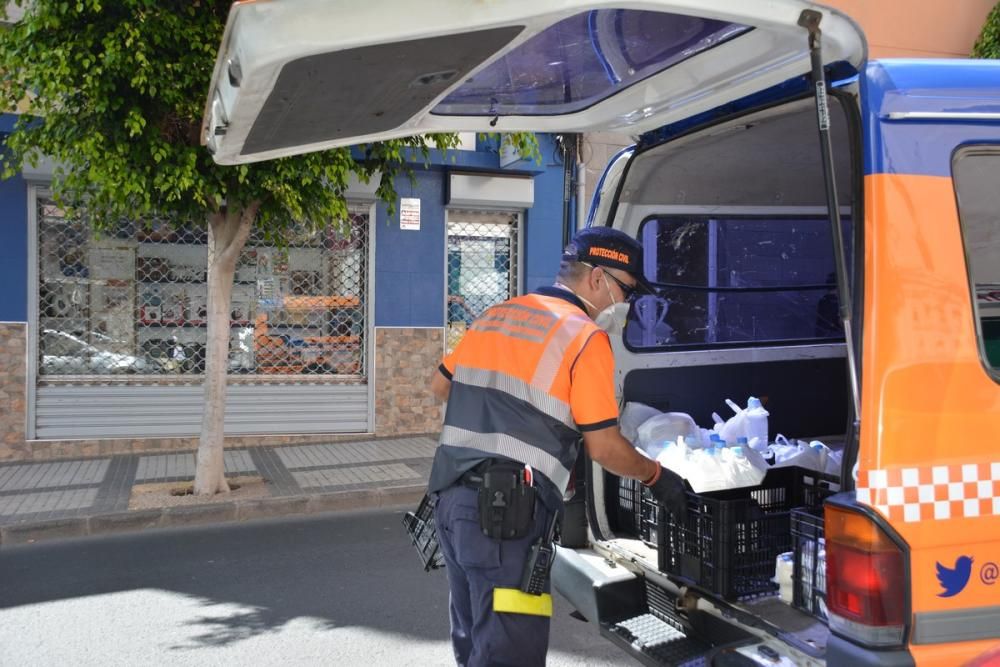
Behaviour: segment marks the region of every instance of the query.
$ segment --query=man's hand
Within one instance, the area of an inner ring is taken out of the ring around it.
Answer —
[[[676,517],[683,517],[685,513],[687,500],[687,486],[685,480],[676,473],[661,465],[659,474],[649,486],[651,492],[654,498],[661,503]]]
[[[451,383],[449,379],[443,375],[440,369],[435,369],[429,384],[432,393],[440,402],[446,402],[449,396]]]
[[[662,503],[677,516],[682,516],[686,508],[686,493],[688,487],[684,479],[674,472],[640,454],[621,434],[617,426],[613,426],[601,430],[584,432],[583,437],[589,456],[604,468],[617,475],[635,479],[647,484],[656,500]]]

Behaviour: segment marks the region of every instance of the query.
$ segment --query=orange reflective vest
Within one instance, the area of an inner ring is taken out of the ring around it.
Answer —
[[[607,334],[596,326],[573,293],[552,286],[493,306],[474,322],[452,354],[444,358],[439,370],[452,381],[446,414],[428,490],[437,491],[453,484],[462,474],[486,458],[503,457],[527,464],[551,482],[560,495],[565,491],[577,455],[581,432],[617,425],[618,409],[614,394],[612,352]]]

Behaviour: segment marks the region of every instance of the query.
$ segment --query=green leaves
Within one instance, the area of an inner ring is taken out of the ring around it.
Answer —
[[[496,133],[490,133],[485,136],[492,138],[500,137],[500,147],[509,146],[513,147],[520,157],[525,160],[529,160],[539,164],[541,163],[541,156],[538,142],[534,133],[526,132],[516,132],[500,135]]]
[[[450,150],[460,143],[456,134],[438,134],[390,140],[352,150],[344,148],[255,164],[228,167],[216,165],[200,142],[201,118],[216,55],[230,6],[230,0],[120,0],[106,4],[98,0],[36,0],[22,3],[26,9],[23,19],[0,33],[0,92],[8,109],[20,104],[31,112],[19,117],[2,158],[5,175],[17,173],[30,155],[50,155],[60,165],[53,187],[58,202],[69,208],[85,208],[97,228],[111,228],[122,218],[166,217],[179,223],[205,223],[212,213],[259,204],[256,224],[277,237],[303,219],[315,225],[338,224],[348,217],[344,196],[351,173],[366,181],[381,172],[377,193],[393,212],[397,195],[394,185],[397,175],[411,176],[412,160],[429,161],[432,149]],[[522,154],[540,159],[533,134],[506,135]]]
[[[996,59],[1000,59],[1000,2],[991,11],[988,16],[982,31],[975,44],[971,55],[975,58]]]

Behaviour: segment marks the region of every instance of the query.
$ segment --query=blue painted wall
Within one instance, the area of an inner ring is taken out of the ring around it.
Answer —
[[[535,205],[525,213],[525,273],[524,288],[527,293],[540,286],[552,284],[559,267],[563,243],[563,165],[556,160],[555,143],[551,135],[538,135],[543,171],[535,176]]]
[[[518,162],[516,170],[500,170],[497,155],[485,144],[477,151],[454,151],[443,158],[437,151],[431,155],[431,167],[424,169],[422,161],[413,169],[417,180],[413,183],[406,177],[397,180],[396,186],[399,197],[417,197],[421,199],[421,228],[418,232],[399,229],[398,212],[388,219],[385,204],[377,204],[375,239],[375,326],[439,327],[444,325],[445,267],[445,209],[447,176],[450,170],[528,174],[534,176],[534,206],[526,211],[524,226],[525,272],[524,287],[527,292],[540,285],[551,284],[559,265],[562,243],[562,165],[554,163],[554,140],[548,135],[538,135],[542,159],[541,164]]]
[[[444,260],[445,244],[444,171],[428,171],[418,168],[415,172],[416,182],[411,184],[408,178],[398,179],[396,183],[397,192],[400,197],[416,197],[421,199],[421,223],[419,231],[400,230],[398,210],[389,220],[386,205],[380,202],[377,207],[375,237],[376,241],[375,264],[375,326],[444,326]]]
[[[9,179],[0,181],[0,321],[15,322],[27,322],[27,295],[28,291],[27,276],[28,236],[27,207],[27,186],[22,178],[16,176]]]
[[[28,253],[27,188],[25,181],[18,175],[0,182],[0,321],[15,322],[27,322],[27,257]],[[0,115],[0,150],[7,135],[13,130],[17,115],[4,113]]]

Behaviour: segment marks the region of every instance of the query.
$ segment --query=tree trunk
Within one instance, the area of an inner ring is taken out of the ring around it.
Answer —
[[[208,312],[204,391],[204,410],[197,459],[194,487],[194,495],[209,495],[230,491],[225,478],[223,449],[224,441],[224,419],[226,400],[230,329],[231,296],[237,260],[249,236],[259,206],[254,203],[241,210],[216,213],[210,216],[208,228]]]

